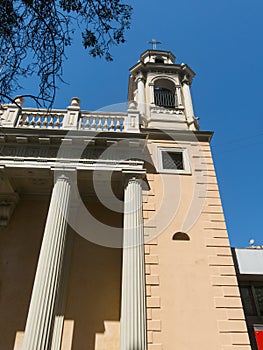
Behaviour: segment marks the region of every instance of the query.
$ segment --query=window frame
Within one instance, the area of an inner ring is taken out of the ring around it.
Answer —
[[[157,159],[158,171],[159,173],[176,174],[180,174],[191,175],[191,171],[190,164],[189,156],[187,148],[177,147],[157,147]],[[167,169],[163,167],[163,157],[162,152],[166,152],[173,153],[171,152],[178,153],[182,153],[182,155],[183,165],[184,169]]]
[[[263,317],[263,311],[260,310],[260,304],[255,290],[256,288],[260,288],[263,289],[263,283],[261,282],[257,283],[255,282],[249,283],[241,283],[239,286],[240,290],[240,294],[244,310],[245,312],[245,304],[244,304],[241,290],[242,288],[246,289],[245,288],[249,291],[250,301],[251,306],[254,312],[253,315],[249,315],[247,314],[248,317]]]

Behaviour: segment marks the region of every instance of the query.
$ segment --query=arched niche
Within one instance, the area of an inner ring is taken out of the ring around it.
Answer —
[[[190,241],[190,237],[184,232],[177,232],[173,235],[172,240],[179,241]]]

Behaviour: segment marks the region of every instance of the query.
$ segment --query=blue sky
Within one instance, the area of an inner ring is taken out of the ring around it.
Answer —
[[[263,190],[262,177],[263,170],[262,159],[263,134],[262,115],[262,103],[263,99],[262,78],[263,47],[262,42],[263,24],[262,17],[263,5],[262,0],[222,0],[217,2],[209,0],[186,0],[182,1],[172,0],[160,1],[152,0],[130,1],[134,8],[131,28],[127,33],[127,43],[111,50],[115,59],[111,64],[99,59],[92,59],[82,47],[77,36],[72,47],[68,49],[64,69],[64,79],[67,83],[60,86],[54,107],[64,109],[69,103],[71,97],[76,96],[81,98],[81,109],[93,110],[113,104],[127,101],[128,69],[136,62],[143,51],[150,47],[147,42],[153,38],[160,40],[163,44],[158,48],[171,51],[176,55],[178,63],[187,63],[196,73],[192,88],[192,92],[196,116],[200,118],[201,129],[215,131],[212,143],[212,147],[231,244],[240,247],[247,246],[250,238],[254,238],[256,244],[263,244],[261,219]]]

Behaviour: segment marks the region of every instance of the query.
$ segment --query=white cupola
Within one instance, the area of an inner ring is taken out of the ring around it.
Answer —
[[[175,64],[175,56],[170,51],[154,50],[148,50],[141,54],[140,59],[130,70],[129,89],[128,95],[129,101],[133,100],[137,102],[140,112],[143,125],[148,128],[174,130],[183,129],[198,130],[197,118],[195,118],[192,102],[190,88],[192,81],[195,74],[189,66],[185,64]]]

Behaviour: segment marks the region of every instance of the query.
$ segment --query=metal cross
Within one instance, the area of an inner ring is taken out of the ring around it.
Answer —
[[[156,39],[153,39],[147,43],[152,44],[152,49],[155,50],[156,49],[158,44],[162,44],[161,43],[160,41],[156,41]]]

